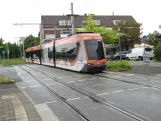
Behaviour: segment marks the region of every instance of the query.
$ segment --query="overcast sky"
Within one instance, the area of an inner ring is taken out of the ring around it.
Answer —
[[[58,15],[69,14],[70,12],[70,3],[73,2],[74,4],[74,13],[77,14],[83,15],[85,13],[92,13],[98,15],[112,15],[113,10],[115,15],[132,15],[136,21],[143,24],[143,30],[144,34],[148,34],[149,32],[153,32],[154,30],[158,30],[161,32],[161,30],[159,30],[159,25],[161,24],[161,0],[0,0],[0,6],[1,4],[0,11],[0,37],[2,37],[7,41],[13,42],[17,42],[19,40],[18,39],[14,37],[26,36],[30,34],[37,36],[39,30],[39,26],[38,25],[34,25],[30,26],[29,25],[20,27],[21,26],[13,26],[12,23],[40,23],[41,17],[41,15]]]

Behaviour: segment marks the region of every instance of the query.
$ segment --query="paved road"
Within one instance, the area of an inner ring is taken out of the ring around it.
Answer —
[[[130,64],[133,65],[133,69],[127,72],[131,73],[140,74],[148,75],[161,76],[161,63],[159,62],[155,62],[151,61],[148,67],[143,64],[143,61],[129,61]]]
[[[97,102],[97,101],[87,97],[81,93],[77,92],[70,88],[61,84],[54,80],[39,72],[40,71],[53,77],[59,78],[61,80],[67,83],[75,86],[92,93],[100,97],[126,111],[136,116],[148,121],[160,121],[161,117],[161,109],[160,111],[161,103],[161,99],[160,95],[161,91],[161,78],[157,77],[134,74],[115,72],[109,72],[101,73],[98,75],[93,75],[73,72],[55,68],[45,66],[37,65],[27,65],[31,67],[21,66],[34,75],[38,77],[41,81],[51,89],[60,95],[69,102],[77,108],[86,116],[91,120],[100,121],[136,121],[136,120],[114,109],[103,104]],[[44,113],[48,114],[49,109],[54,112],[47,118],[63,121],[81,121],[82,119],[68,108],[68,107],[63,104],[54,96],[43,86],[34,78],[19,67],[14,67],[13,70],[16,70],[17,74],[21,77],[22,81],[17,83],[20,89],[24,91],[24,92],[30,99],[35,106],[38,112],[45,107]],[[38,71],[33,70],[32,68],[36,69]]]

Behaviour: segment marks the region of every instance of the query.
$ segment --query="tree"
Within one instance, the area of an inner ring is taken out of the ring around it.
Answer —
[[[4,47],[4,42],[3,38],[0,38],[0,48],[1,46],[0,51],[0,56],[2,56],[2,52],[5,48]]]
[[[91,14],[90,13],[84,22],[84,25],[82,26],[83,30],[80,30],[76,29],[76,32],[92,32],[101,34],[101,35],[103,38],[104,43],[107,44],[115,43],[118,39],[118,37],[115,30],[106,30],[105,27],[101,26],[96,26],[95,22],[93,20],[93,15]]]
[[[130,48],[133,48],[134,46],[134,44],[139,44],[141,43],[141,39],[140,37],[141,33],[140,32],[140,28],[141,24],[136,23],[138,22],[132,21],[121,21],[118,23],[113,28],[113,30],[118,31],[118,27],[120,30],[120,37],[122,49],[123,48],[127,50]]]
[[[38,37],[34,37],[33,35],[30,35],[26,37],[24,41],[24,47],[26,50],[29,46],[30,47],[36,46],[40,44],[40,41]]]
[[[158,43],[154,49],[154,53],[156,60],[161,61],[161,42],[158,42]]]
[[[160,33],[157,31],[152,32],[154,33],[149,33],[148,36],[147,44],[156,46],[158,43],[159,42],[161,42],[161,40]]]

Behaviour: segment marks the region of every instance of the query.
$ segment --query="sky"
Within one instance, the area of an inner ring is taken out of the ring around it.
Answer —
[[[159,0],[0,0],[0,6],[1,4],[0,11],[0,37],[1,37],[7,42],[18,42],[19,38],[17,37],[24,37],[30,34],[37,36],[39,31],[39,25],[30,25],[16,26],[12,24],[15,23],[40,23],[41,21],[41,15],[63,15],[69,14],[71,13],[70,8],[70,3],[73,2],[74,8],[74,14],[78,14],[80,15],[92,13],[96,15],[112,15],[112,11],[116,15],[132,15],[134,18],[138,23],[142,23],[143,33],[145,35],[146,35],[151,32],[151,33],[155,30],[157,30],[161,32],[161,29],[159,29],[159,25],[161,25],[161,7],[160,9],[161,1]]]

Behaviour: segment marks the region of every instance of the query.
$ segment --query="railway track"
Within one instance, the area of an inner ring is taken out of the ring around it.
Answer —
[[[58,100],[63,104],[70,108],[73,112],[77,114],[77,116],[79,116],[82,120],[86,121],[90,121],[87,117],[86,115],[85,117],[85,113],[84,115],[80,110],[70,103],[68,102],[70,101],[68,101],[62,97],[57,93],[51,89],[43,83],[42,82],[42,81],[32,74],[27,70],[20,66],[19,67],[29,74],[35,79],[43,86],[55,97],[58,99],[56,100]]]
[[[112,103],[114,102],[110,102],[94,94],[83,89],[73,85],[65,82],[60,79],[56,78],[57,77],[52,77],[49,75],[32,67],[25,65],[25,66],[34,70],[37,72],[38,72],[44,75],[53,80],[66,86],[84,95],[101,104],[105,104],[104,105],[112,108],[117,111],[120,112],[125,115],[130,117],[138,121],[150,121],[149,119],[145,118],[145,117],[135,113],[122,107],[118,106],[119,105]],[[31,75],[32,76],[37,80],[46,88],[52,93],[61,101],[67,105],[74,111],[83,119],[87,121],[89,121],[89,119],[77,108],[73,105],[71,104],[66,100],[58,94],[52,90],[47,86],[43,83],[35,76],[27,70],[20,66],[19,67],[21,68]],[[107,78],[109,77],[104,77]],[[97,74],[96,76],[98,76]],[[113,79],[112,77],[111,79]]]

